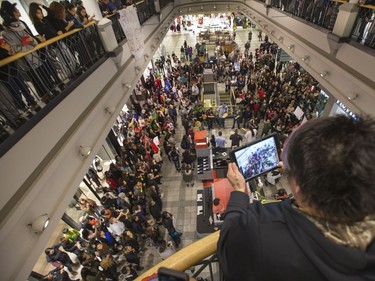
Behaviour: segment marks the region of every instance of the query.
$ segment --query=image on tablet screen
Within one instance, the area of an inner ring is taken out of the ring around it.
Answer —
[[[279,160],[275,139],[272,137],[263,140],[254,144],[234,152],[239,169],[245,179],[249,179],[255,177],[259,175],[267,172],[278,166]]]

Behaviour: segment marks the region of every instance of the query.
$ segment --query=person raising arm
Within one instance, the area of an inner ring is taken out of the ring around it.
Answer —
[[[375,167],[373,163],[375,156],[375,118],[365,117],[355,120],[342,115],[333,117],[319,118],[307,122],[294,131],[285,144],[282,157],[285,175],[294,198],[275,203],[262,204],[257,201],[249,205],[249,197],[245,192],[245,180],[234,163],[229,164],[227,176],[235,190],[231,193],[220,234],[217,255],[226,281],[247,280],[309,281],[326,280],[332,281],[375,280]]]

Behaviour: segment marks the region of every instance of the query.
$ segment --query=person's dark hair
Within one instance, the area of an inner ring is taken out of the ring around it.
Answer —
[[[83,21],[85,19],[82,15],[81,12],[84,10],[86,10],[84,6],[78,6],[77,9],[77,14],[81,21]],[[88,15],[85,16],[88,17]]]
[[[54,1],[50,4],[49,9],[50,11],[54,17],[54,18],[58,19],[63,20],[64,18],[65,7],[61,3]]]
[[[218,133],[219,136],[222,136],[222,132],[220,130]]]
[[[75,5],[71,3],[69,3],[65,5],[66,10],[69,11],[75,8]]]
[[[366,116],[357,121],[343,115],[333,117],[319,118],[308,122],[294,132],[286,143],[283,160],[286,173],[289,178],[293,177],[301,189],[302,199],[311,207],[317,211],[328,220],[342,222],[352,222],[362,220],[368,215],[375,213],[375,167],[374,163],[375,155],[375,119]]]
[[[220,199],[219,198],[215,198],[213,201],[213,205],[218,206],[220,202]]]
[[[41,13],[42,11],[42,10],[39,5],[38,3],[34,2],[32,3],[30,3],[29,8],[29,16],[33,24],[36,25],[34,24],[40,21],[40,20],[36,15],[36,14],[39,9]]]

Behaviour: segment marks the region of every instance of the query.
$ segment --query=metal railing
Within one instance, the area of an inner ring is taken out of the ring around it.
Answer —
[[[272,0],[271,3],[272,6],[286,12],[293,14],[293,15],[306,20],[315,24],[323,27],[329,30],[333,29],[339,10],[339,6],[346,2],[339,0],[332,1],[312,0]]]
[[[371,48],[375,48],[375,6],[367,5],[360,5],[360,10],[359,10],[355,24],[351,34],[351,38],[356,41],[363,45],[367,46]]]
[[[156,13],[155,5],[153,0],[142,0],[144,1],[140,1],[136,2],[137,12],[140,24],[142,25],[142,24]]]
[[[172,2],[173,4],[173,0],[159,0],[160,9],[164,8],[166,6],[170,3]]]
[[[38,45],[30,51],[16,54],[0,61],[0,143],[4,141],[27,121],[32,118],[55,97],[72,88],[73,83],[91,67],[103,57],[105,52],[96,27],[96,23],[90,23],[83,29],[71,31],[63,35],[58,36]]]
[[[125,39],[126,39],[126,36],[121,25],[119,21],[119,16],[117,13],[108,17],[109,21],[110,19],[112,23],[112,27],[117,41],[117,43],[119,43]]]
[[[195,265],[201,266],[194,275],[195,278],[202,272],[204,268],[208,266],[210,270],[211,280],[217,280],[219,279],[213,278],[214,274],[211,267],[212,263],[216,263],[217,259],[215,254],[217,249],[217,243],[219,236],[220,232],[218,231],[205,237],[182,249],[170,257],[161,262],[148,270],[136,279],[136,281],[140,281],[149,276],[157,272],[158,268],[165,267],[181,271],[184,271]],[[219,280],[223,280],[220,277]],[[214,255],[211,257],[209,256]]]

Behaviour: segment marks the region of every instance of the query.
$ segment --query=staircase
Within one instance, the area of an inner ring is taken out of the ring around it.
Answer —
[[[228,115],[231,116],[233,115],[233,108],[231,102],[230,94],[225,92],[225,84],[223,83],[218,83],[217,85],[218,101],[218,105],[225,103],[228,105]]]

